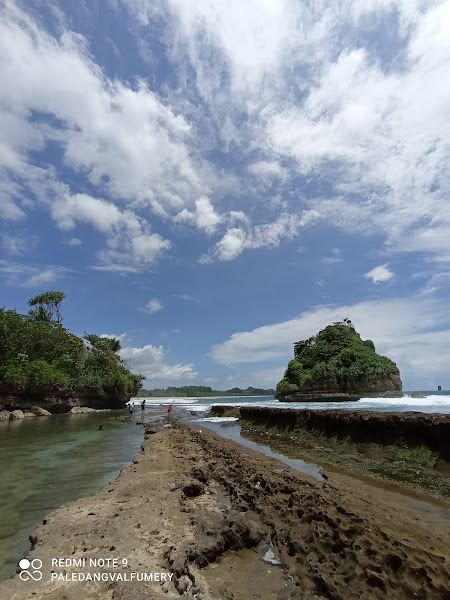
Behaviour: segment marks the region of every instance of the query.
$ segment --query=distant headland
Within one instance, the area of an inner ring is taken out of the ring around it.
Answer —
[[[362,397],[399,397],[403,395],[400,373],[395,363],[385,356],[381,356],[376,353],[374,343],[370,340],[362,340],[349,319],[328,326],[316,335],[304,340],[294,343],[294,359],[289,362],[283,378],[277,385],[276,399],[286,402],[348,401],[358,400]]]
[[[201,397],[244,396],[275,396],[275,389],[270,389],[256,388],[250,387],[243,389],[236,387],[226,390],[214,390],[208,386],[188,386],[174,387],[170,386],[165,389],[156,388],[151,390],[143,389],[139,389],[138,397]]]

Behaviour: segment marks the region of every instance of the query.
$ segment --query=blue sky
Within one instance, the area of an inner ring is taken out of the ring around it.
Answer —
[[[4,1],[0,8],[0,273],[3,305],[25,312],[28,298],[51,288],[65,291],[64,324],[72,331],[121,336],[124,360],[147,377],[146,387],[203,383],[221,389],[237,386],[275,386],[292,354],[292,342],[312,335],[331,322],[350,317],[364,338],[373,339],[378,351],[397,361],[406,389],[450,388],[450,321],[448,303],[450,280],[450,116],[450,2],[411,0],[357,0],[305,2],[290,0],[109,0],[68,3]]]

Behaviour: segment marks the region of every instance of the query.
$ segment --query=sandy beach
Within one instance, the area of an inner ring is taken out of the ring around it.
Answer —
[[[138,600],[163,598],[234,599],[258,598],[283,600],[290,598],[348,600],[359,598],[450,599],[450,506],[413,498],[340,473],[326,472],[322,483],[198,426],[180,425],[174,419],[170,427],[147,425],[142,454],[111,483],[90,498],[80,499],[51,513],[30,539],[34,547],[27,557],[32,565],[0,585],[0,597],[9,600]],[[37,581],[25,575],[38,565],[42,561]]]

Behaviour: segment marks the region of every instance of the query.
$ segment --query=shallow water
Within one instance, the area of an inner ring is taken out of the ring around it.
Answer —
[[[29,536],[49,512],[70,501],[93,494],[117,476],[122,468],[131,463],[132,459],[140,450],[143,438],[143,428],[132,422],[121,423],[122,417],[127,415],[127,411],[107,411],[99,413],[53,415],[49,417],[37,417],[0,423],[0,580],[7,578],[15,571],[18,562],[30,549]],[[99,424],[105,425],[102,430],[97,429]]]
[[[272,451],[269,446],[259,444],[241,436],[241,427],[231,419],[207,419],[205,418],[192,421],[201,426],[207,427],[223,437],[234,441],[246,447],[264,454],[265,455],[279,460],[288,466],[301,472],[309,475],[319,481],[325,480],[321,474],[321,467],[315,464],[299,459],[292,459],[278,453]]]

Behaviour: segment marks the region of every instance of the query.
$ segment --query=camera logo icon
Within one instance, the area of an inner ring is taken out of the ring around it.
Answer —
[[[42,561],[39,559],[34,559],[30,562],[28,559],[24,558],[19,562],[19,566],[22,570],[19,576],[22,581],[27,581],[32,578],[35,581],[40,581],[43,575],[40,569],[42,568]]]

